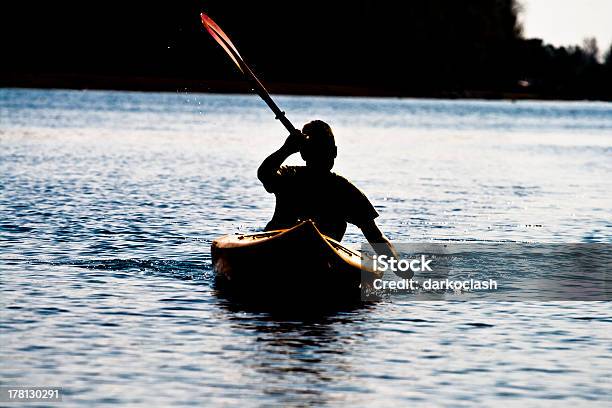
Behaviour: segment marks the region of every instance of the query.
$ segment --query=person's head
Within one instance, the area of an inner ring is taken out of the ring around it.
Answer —
[[[300,151],[302,157],[308,167],[314,170],[323,171],[330,171],[333,167],[335,159],[337,155],[337,148],[335,144],[335,139],[331,127],[326,123],[320,120],[315,120],[304,125],[302,132],[306,139]]]

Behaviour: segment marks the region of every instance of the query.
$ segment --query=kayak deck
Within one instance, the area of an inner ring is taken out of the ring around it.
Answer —
[[[229,283],[249,288],[284,289],[292,291],[309,291],[313,293],[328,290],[334,291],[359,290],[362,281],[370,281],[377,277],[373,271],[363,267],[361,254],[320,233],[313,221],[307,220],[289,229],[242,235],[227,235],[213,241],[211,250],[213,265],[218,277]]]

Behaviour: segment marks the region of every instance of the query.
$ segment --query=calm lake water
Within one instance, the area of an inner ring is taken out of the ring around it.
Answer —
[[[215,289],[209,251],[211,240],[225,233],[255,231],[264,226],[274,209],[274,197],[265,193],[255,174],[260,162],[283,142],[286,132],[256,96],[0,89],[0,212],[1,256],[0,379],[2,385],[63,386],[65,406],[119,404],[137,406],[225,404],[230,405],[434,405],[609,406],[612,393],[612,306],[607,302],[419,302],[404,298],[304,315],[263,310],[229,300]],[[335,171],[350,179],[370,197],[381,215],[378,224],[395,242],[468,241],[483,242],[612,243],[612,104],[584,102],[511,102],[305,97],[277,97],[277,101],[296,125],[320,117],[335,129],[339,151]],[[356,245],[363,241],[359,231],[352,227],[343,241]]]

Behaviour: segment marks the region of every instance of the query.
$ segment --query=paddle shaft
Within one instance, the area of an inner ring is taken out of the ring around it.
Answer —
[[[244,73],[247,79],[253,86],[255,91],[275,114],[275,119],[278,119],[285,127],[291,134],[297,131],[297,130],[285,115],[285,112],[280,109],[273,100],[270,95],[262,84],[252,71],[248,65],[242,59],[241,64],[244,70]]]
[[[274,113],[276,118],[281,122],[290,133],[296,132],[296,128],[292,124],[286,117],[284,112],[277,106],[263,85],[249,67],[239,53],[237,49],[229,38],[217,24],[209,17],[205,13],[201,13],[201,17],[203,25],[216,42],[223,48],[252,85],[255,91],[264,101]]]

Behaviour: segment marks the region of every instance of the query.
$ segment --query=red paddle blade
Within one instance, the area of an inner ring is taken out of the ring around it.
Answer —
[[[244,72],[242,65],[242,58],[236,48],[233,44],[229,38],[223,31],[212,19],[202,12],[201,15],[201,19],[204,26],[208,32],[215,40],[226,52],[234,62],[241,71]]]

